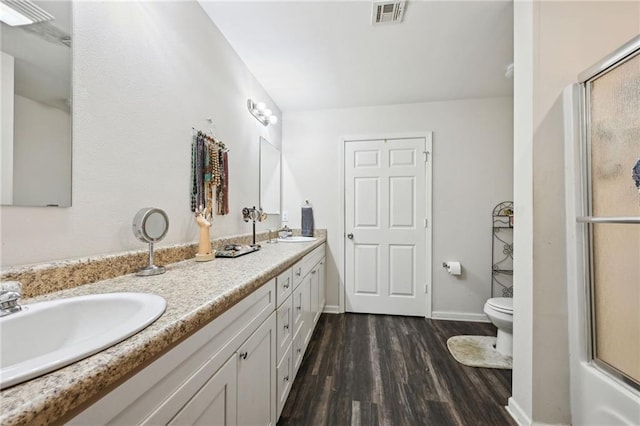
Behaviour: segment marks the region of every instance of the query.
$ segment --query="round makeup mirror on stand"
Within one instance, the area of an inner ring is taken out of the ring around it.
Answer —
[[[143,208],[135,215],[132,226],[134,235],[141,241],[149,243],[149,265],[135,273],[139,276],[151,276],[161,274],[165,272],[164,266],[156,266],[153,262],[153,244],[161,240],[165,237],[168,230],[169,224],[168,216],[163,210],[156,208]]]

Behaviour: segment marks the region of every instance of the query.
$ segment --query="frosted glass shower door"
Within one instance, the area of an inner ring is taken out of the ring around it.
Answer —
[[[610,70],[586,82],[587,144],[587,160],[586,169],[588,197],[590,201],[588,208],[589,215],[597,220],[590,225],[590,258],[592,326],[592,346],[594,359],[621,375],[623,380],[640,385],[640,223],[633,223],[634,219],[640,218],[640,54],[636,54]]]

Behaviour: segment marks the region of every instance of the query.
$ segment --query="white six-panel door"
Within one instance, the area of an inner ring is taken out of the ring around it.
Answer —
[[[423,138],[407,138],[403,139],[392,139],[345,141],[344,173],[345,179],[345,283],[346,311],[399,315],[426,316],[427,255],[426,226],[427,196],[426,163],[427,140]]]

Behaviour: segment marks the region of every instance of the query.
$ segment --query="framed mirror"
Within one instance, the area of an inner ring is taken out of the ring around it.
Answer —
[[[30,1],[22,0],[18,2],[4,2],[2,18],[0,39],[2,69],[0,91],[2,106],[2,115],[0,147],[1,179],[0,197],[2,205],[65,207],[71,206],[72,107],[71,102],[72,79],[71,64],[71,36],[72,30],[71,1]]]
[[[260,207],[266,214],[280,214],[280,201],[281,159],[280,150],[264,138],[260,137],[260,164],[259,181]]]

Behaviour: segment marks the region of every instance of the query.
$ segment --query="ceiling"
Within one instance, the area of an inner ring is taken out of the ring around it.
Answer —
[[[381,105],[513,95],[512,80],[505,77],[506,67],[513,62],[513,1],[407,1],[403,23],[371,26],[373,1],[225,1],[199,0],[200,4],[251,71],[283,112],[303,110]]]

